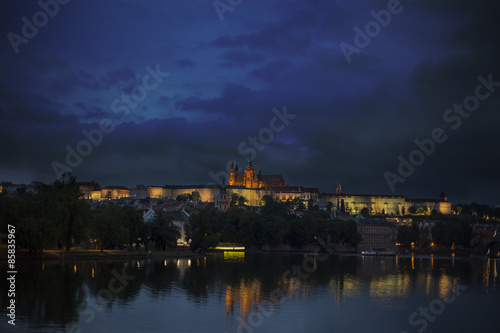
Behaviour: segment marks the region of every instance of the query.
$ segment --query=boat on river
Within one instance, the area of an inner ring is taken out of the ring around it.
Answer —
[[[395,256],[396,254],[396,252],[395,251],[384,248],[376,248],[378,249],[373,249],[361,252],[361,255],[366,256]]]

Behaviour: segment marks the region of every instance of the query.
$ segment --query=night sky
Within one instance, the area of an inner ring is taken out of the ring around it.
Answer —
[[[72,1],[54,6],[55,0],[47,0],[47,15],[37,1],[1,1],[0,27],[2,35],[0,89],[0,180],[26,184],[35,180],[50,183],[56,179],[56,171],[72,170],[78,181],[96,181],[103,185],[214,184],[213,174],[221,176],[233,159],[243,168],[251,152],[256,170],[261,163],[263,174],[282,174],[287,184],[318,188],[322,192],[333,192],[340,181],[346,193],[399,194],[414,198],[437,198],[443,190],[452,203],[476,201],[494,206],[500,203],[500,3],[496,1],[341,1],[253,1],[245,0],[199,1]],[[418,165],[412,170],[400,166],[399,156]],[[419,153],[415,139],[425,143]]]

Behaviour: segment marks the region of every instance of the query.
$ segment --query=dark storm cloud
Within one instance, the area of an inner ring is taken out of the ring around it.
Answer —
[[[176,102],[176,106],[179,110],[188,111],[196,111],[200,110],[212,113],[217,113],[224,117],[225,120],[231,119],[233,122],[236,119],[255,117],[262,110],[256,110],[255,107],[263,99],[258,93],[243,85],[231,84],[226,84],[219,97],[207,99],[192,96]]]
[[[45,181],[53,180],[52,160],[64,162],[67,145],[74,148],[85,137],[81,131],[98,128],[100,120],[109,118],[116,126],[74,171],[79,179],[118,185],[204,183],[210,182],[209,172],[222,171],[233,158],[243,167],[248,157],[238,153],[238,145],[268,126],[275,107],[282,111],[284,104],[296,117],[256,155],[255,165],[261,164],[264,174],[282,174],[291,185],[317,186],[321,191],[333,191],[338,182],[350,193],[392,193],[383,176],[386,171],[397,172],[399,154],[406,158],[416,147],[414,141],[427,139],[434,128],[442,127],[448,137],[404,183],[397,184],[395,193],[416,197],[436,197],[444,190],[453,202],[474,200],[491,204],[498,204],[499,135],[496,129],[500,119],[500,91],[495,92],[454,131],[443,119],[443,112],[473,93],[480,75],[500,81],[499,4],[489,1],[422,1],[402,2],[404,9],[348,63],[338,45],[342,42],[353,43],[355,26],[363,27],[373,18],[369,12],[387,8],[387,1],[342,2],[304,1],[249,3],[227,14],[223,23],[207,2],[144,5],[139,2],[110,3],[103,5],[97,2],[71,2],[15,56],[6,37],[1,51],[2,65],[0,116],[2,151],[12,157],[0,165],[0,170],[30,170],[31,174]],[[9,1],[2,15],[2,33],[20,29],[20,17],[34,11]],[[160,82],[150,79],[146,83],[151,89],[140,95],[148,67],[157,66],[171,75]],[[124,94],[131,95],[125,118],[110,105]]]
[[[238,35],[234,37],[228,36],[223,36],[219,37],[213,41],[212,45],[216,47],[225,48],[236,48],[243,47],[254,50],[269,51],[279,52],[277,53],[282,54],[289,52],[294,52],[298,50],[304,50],[304,48],[308,47],[310,43],[310,39],[305,36],[295,35],[281,31],[276,31],[273,29],[268,29],[271,31],[261,31],[260,33],[246,34]]]
[[[195,67],[195,63],[192,60],[188,59],[180,59],[176,61],[176,64],[181,68],[190,68]]]
[[[247,64],[252,64],[260,62],[265,58],[263,54],[258,52],[234,51],[230,51],[223,54],[224,63],[222,63],[222,66],[230,67],[237,66],[244,66]]]
[[[255,69],[251,71],[251,75],[261,79],[267,83],[272,83],[277,81],[284,71],[290,67],[290,62],[287,60],[278,60],[267,64],[263,67]]]
[[[103,88],[107,88],[108,89],[113,86],[122,85],[129,82],[135,82],[136,80],[135,73],[129,68],[125,68],[121,69],[108,72],[100,79],[100,83],[101,83]]]
[[[0,97],[2,101],[0,108],[0,119],[5,125],[14,124],[27,124],[50,125],[60,125],[64,123],[64,117],[60,116],[59,110],[65,108],[64,104],[59,103],[46,98],[46,97],[36,95],[32,96],[27,94],[10,91],[0,91]]]
[[[77,102],[79,103],[75,103],[74,106],[76,106],[80,108],[85,111],[87,111],[87,109],[85,105],[81,102]]]

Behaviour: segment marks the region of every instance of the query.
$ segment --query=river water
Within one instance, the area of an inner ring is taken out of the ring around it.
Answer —
[[[226,252],[199,259],[107,260],[18,261],[15,289],[15,326],[8,324],[9,286],[5,272],[0,295],[1,311],[0,332],[245,332],[378,332],[382,333],[417,332],[455,332],[500,331],[500,265],[498,260],[429,256],[367,257],[352,255],[318,255]],[[3,272],[7,271],[6,263],[0,263]]]

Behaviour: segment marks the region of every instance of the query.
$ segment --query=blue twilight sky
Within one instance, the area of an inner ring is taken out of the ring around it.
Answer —
[[[44,0],[38,1],[1,1],[0,27],[2,35],[0,89],[0,181],[28,183],[34,180],[53,182],[58,172],[71,169],[79,181],[95,180],[102,185],[125,185],[206,184],[223,175],[229,161],[236,160],[242,168],[252,152],[256,168],[261,163],[263,174],[282,174],[289,185],[317,186],[321,192],[332,192],[340,181],[346,193],[402,194],[411,197],[437,197],[443,190],[453,203],[474,201],[493,205],[500,204],[500,133],[500,36],[499,3],[494,1],[392,1],[298,1],[197,0],[181,1],[117,1]],[[428,156],[418,151],[414,140],[426,142],[437,127],[437,143]],[[399,156],[420,165],[398,172]],[[469,110],[448,110],[455,104],[468,103]],[[93,143],[83,134],[89,132]]]

